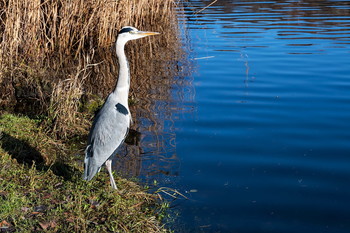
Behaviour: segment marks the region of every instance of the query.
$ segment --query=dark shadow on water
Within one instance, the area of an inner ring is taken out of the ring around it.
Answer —
[[[141,137],[141,133],[138,131],[133,129],[129,129],[129,132],[125,140],[125,143],[129,145],[139,146],[140,145]]]
[[[56,162],[49,166],[45,164],[45,160],[41,153],[34,148],[26,142],[22,140],[16,138],[4,132],[0,132],[0,146],[14,159],[20,164],[23,164],[29,167],[33,166],[35,164],[36,169],[42,171],[46,171],[50,169],[55,175],[63,177],[66,180],[71,180],[74,175],[79,171],[73,167],[65,163],[60,161],[56,161]]]

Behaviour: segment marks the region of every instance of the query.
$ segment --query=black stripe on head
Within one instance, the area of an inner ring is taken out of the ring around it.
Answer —
[[[118,112],[124,115],[127,115],[129,113],[126,107],[120,103],[118,103],[117,105],[116,103],[116,108]]]
[[[129,32],[134,30],[135,29],[128,27],[124,27],[126,28],[122,28],[119,32],[118,34]]]

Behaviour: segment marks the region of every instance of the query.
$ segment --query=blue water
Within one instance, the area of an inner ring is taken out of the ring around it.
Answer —
[[[177,232],[284,232],[330,232],[335,233],[350,232],[350,1],[228,1],[220,0],[197,14],[196,13],[214,1],[202,1],[188,0],[179,14],[183,38],[184,47],[188,48],[188,59],[193,63],[193,72],[186,87],[173,86],[173,101],[168,105],[174,107],[173,119],[165,121],[164,135],[173,134],[173,140],[167,148],[176,160],[175,165],[158,177],[161,186],[174,188],[188,196],[189,200],[176,200],[174,209],[179,215],[173,225]],[[152,159],[146,156],[143,164]]]

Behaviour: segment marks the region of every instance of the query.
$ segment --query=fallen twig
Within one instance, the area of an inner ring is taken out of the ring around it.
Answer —
[[[197,14],[203,11],[207,8],[211,6],[212,5],[218,1],[216,0],[214,0],[214,1],[210,3],[210,4],[198,11],[193,14]]]

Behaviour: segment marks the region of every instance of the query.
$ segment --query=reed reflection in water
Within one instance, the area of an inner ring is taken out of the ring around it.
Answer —
[[[155,25],[150,30],[157,31],[162,34],[148,40],[144,40],[146,43],[139,45],[137,41],[131,41],[126,47],[126,53],[129,60],[131,72],[130,109],[133,119],[133,123],[127,142],[118,154],[114,162],[116,171],[126,176],[143,176],[146,180],[155,179],[163,174],[171,176],[176,175],[178,171],[179,160],[176,154],[176,137],[174,129],[174,121],[178,115],[192,106],[185,106],[185,102],[192,103],[193,95],[191,75],[191,63],[188,59],[187,48],[182,43],[176,13],[174,8],[173,15],[169,16],[170,22],[167,28]]]
[[[190,200],[179,204],[180,218],[175,227],[179,226],[177,232],[238,232],[242,233],[318,232],[345,233],[350,232],[350,221],[349,187],[350,117],[350,10],[349,1],[326,0],[322,1],[303,0],[267,1],[245,0],[220,0],[200,13],[196,13],[214,1],[191,0],[186,2],[185,15],[193,50],[192,57],[208,57],[208,59],[196,60],[198,71],[194,76],[196,119],[182,119],[176,124],[186,126],[177,130],[177,150],[182,162],[180,170],[181,181],[176,187],[189,192]]]

